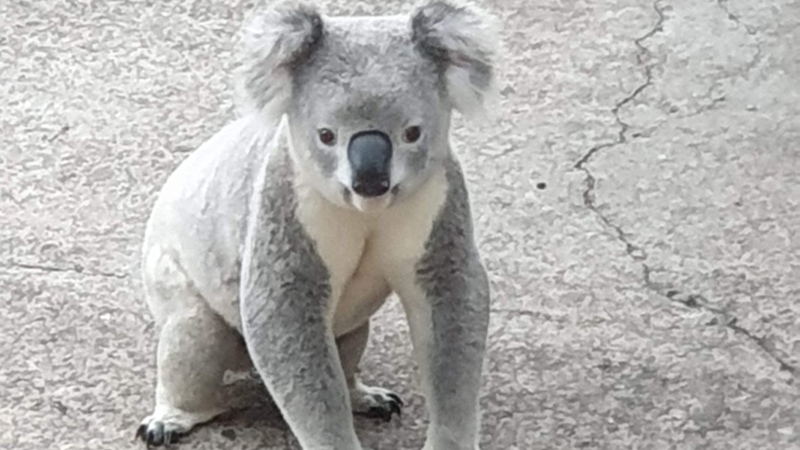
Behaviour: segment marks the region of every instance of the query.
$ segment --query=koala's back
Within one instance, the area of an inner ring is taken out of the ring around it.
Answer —
[[[238,295],[239,264],[249,205],[258,171],[262,169],[280,126],[267,127],[257,116],[248,116],[230,123],[205,142],[183,162],[170,176],[158,196],[146,228],[142,258],[143,281],[148,303],[158,323],[162,322],[174,308],[185,308],[187,302],[206,301],[230,324],[239,327],[238,311],[232,302]]]

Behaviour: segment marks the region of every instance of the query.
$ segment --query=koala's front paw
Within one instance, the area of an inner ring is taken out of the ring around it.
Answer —
[[[155,412],[143,420],[136,432],[136,438],[141,440],[149,447],[166,446],[177,442],[181,436],[187,433],[196,425],[208,421],[222,411],[216,410],[200,413],[191,413],[176,408],[165,406],[161,406],[156,408]]]
[[[355,388],[350,390],[351,403],[354,414],[369,417],[382,419],[389,422],[394,414],[401,415],[401,409],[403,403],[399,396],[392,392],[383,388],[367,386],[357,381]]]

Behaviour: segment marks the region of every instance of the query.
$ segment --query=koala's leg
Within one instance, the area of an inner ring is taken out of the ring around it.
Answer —
[[[246,278],[242,307],[245,340],[254,364],[271,395],[303,449],[362,450],[355,432],[345,377],[338,356],[331,326],[325,320],[326,289],[324,278],[314,274],[310,277],[302,275],[303,269],[291,269],[279,275],[286,278],[267,284],[273,288],[262,289],[258,282],[250,283]]]
[[[446,200],[438,217],[434,222],[422,255],[413,267],[407,266],[398,273],[393,284],[400,297],[407,315],[430,417],[430,423],[425,450],[477,450],[480,424],[479,405],[483,361],[489,324],[490,298],[488,280],[472,237],[472,227],[466,190],[459,168],[451,162],[447,176],[449,185]]]
[[[365,385],[360,380],[358,375],[360,371],[358,367],[367,345],[369,333],[369,320],[364,325],[336,339],[340,359],[349,391],[352,408],[354,414],[378,418],[389,421],[394,413],[400,415],[403,403],[399,396],[387,389]]]
[[[323,240],[314,242],[299,218],[291,161],[287,153],[274,153],[270,161],[271,173],[256,190],[261,193],[260,203],[250,216],[242,261],[240,299],[243,335],[252,361],[279,409],[303,449],[362,450],[355,431],[347,385],[337,350],[332,321],[335,295],[343,289],[345,277],[334,262],[327,264],[320,254],[330,242]]]
[[[197,305],[171,313],[163,323],[158,343],[157,362],[156,406],[153,413],[143,420],[136,434],[149,446],[168,445],[196,425],[210,420],[227,409],[223,397],[223,376],[226,369],[240,367],[247,356],[241,336],[198,298]]]
[[[405,296],[401,296],[408,319],[416,358],[420,369],[423,387],[430,416],[430,423],[424,450],[477,450],[479,427],[479,398],[481,383],[481,376],[489,318],[489,305],[488,286],[482,270],[476,268],[469,277],[446,276],[447,269],[443,270],[433,282],[439,286],[426,285],[423,289],[415,288],[407,290]]]

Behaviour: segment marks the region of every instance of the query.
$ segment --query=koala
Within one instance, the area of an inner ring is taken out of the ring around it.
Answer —
[[[361,450],[354,428],[353,413],[389,419],[400,412],[401,398],[387,389],[361,383],[358,368],[368,340],[370,320],[393,292],[399,297],[406,314],[430,421],[424,450],[477,450],[479,433],[479,395],[489,319],[490,296],[487,276],[474,240],[469,198],[459,163],[448,141],[453,112],[479,117],[495,87],[496,38],[491,15],[471,5],[444,0],[430,0],[417,6],[408,16],[327,17],[308,4],[284,3],[256,11],[243,29],[238,76],[244,111],[185,159],[163,185],[147,223],[142,252],[142,277],[146,301],[158,329],[155,407],[136,432],[148,446],[168,445],[196,426],[227,410],[222,378],[226,371],[256,370],[303,450]]]

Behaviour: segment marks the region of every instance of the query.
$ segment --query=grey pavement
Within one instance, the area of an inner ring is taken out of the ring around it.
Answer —
[[[800,3],[794,0],[605,0],[497,0],[485,3],[502,17],[505,52],[500,68],[502,94],[491,124],[457,122],[453,135],[471,186],[479,242],[491,279],[494,303],[483,399],[482,450],[597,449],[800,449],[800,20]],[[161,184],[188,153],[232,118],[230,79],[232,38],[249,3],[219,0],[129,1],[53,0],[0,0],[0,449],[143,449],[133,438],[135,427],[153,406],[156,344],[152,321],[143,302],[137,269],[144,222]],[[397,390],[409,403],[401,420],[385,423],[357,419],[358,432],[366,448],[419,450],[424,442],[425,414],[414,371],[406,326],[396,300],[380,313],[364,364],[365,379]],[[242,407],[187,436],[179,449],[298,449],[296,442],[256,381],[242,380]],[[407,1],[328,0],[323,8],[336,15],[408,11]]]

